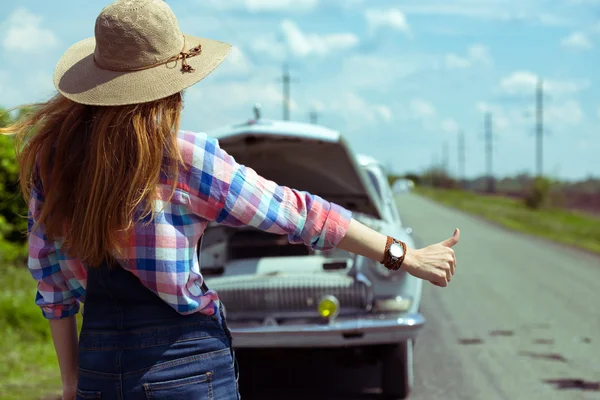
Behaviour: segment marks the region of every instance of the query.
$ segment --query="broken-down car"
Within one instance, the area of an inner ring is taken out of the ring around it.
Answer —
[[[209,287],[217,292],[226,309],[226,315],[236,349],[253,348],[342,348],[351,351],[358,348],[369,353],[382,364],[382,392],[397,398],[405,398],[411,390],[413,382],[413,348],[415,340],[425,321],[419,312],[423,282],[401,270],[391,272],[378,262],[337,249],[329,251],[315,251],[303,245],[288,243],[288,237],[269,233],[252,228],[234,228],[218,225],[209,225],[203,238],[200,259],[201,270]],[[386,235],[391,235],[415,247],[411,230],[403,226],[386,176],[380,164],[374,158],[354,154],[339,132],[312,124],[257,119],[209,133],[218,139],[221,147],[241,163],[268,179],[289,187],[307,191],[351,210],[355,219]]]

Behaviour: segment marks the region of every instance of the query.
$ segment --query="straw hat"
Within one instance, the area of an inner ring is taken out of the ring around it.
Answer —
[[[54,84],[60,93],[75,102],[83,104],[109,106],[143,103],[170,96],[200,81],[216,68],[225,59],[232,46],[223,42],[182,34],[175,16],[169,6],[162,0],[117,0],[103,9],[95,22],[95,38],[88,38],[73,45],[61,57],[54,71]]]

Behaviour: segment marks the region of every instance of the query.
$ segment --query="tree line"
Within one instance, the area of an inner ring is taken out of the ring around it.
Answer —
[[[19,184],[19,172],[15,154],[14,137],[6,135],[0,135],[0,262],[11,263],[24,259],[26,255],[27,206],[21,195]],[[10,114],[4,109],[0,108],[0,127],[6,127],[14,121]],[[17,119],[28,111],[20,110],[16,117]]]

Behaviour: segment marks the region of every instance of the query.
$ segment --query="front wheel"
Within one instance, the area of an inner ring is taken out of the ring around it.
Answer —
[[[413,338],[399,344],[386,346],[382,355],[382,388],[384,396],[391,399],[404,399],[408,397],[412,389],[414,380],[413,367]]]

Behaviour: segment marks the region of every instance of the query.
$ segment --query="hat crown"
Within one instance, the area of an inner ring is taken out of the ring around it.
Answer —
[[[96,20],[95,31],[96,46],[94,53],[95,62],[101,68],[112,70],[134,70],[165,61],[181,52],[185,43],[175,15],[164,0],[117,0],[104,8]]]

